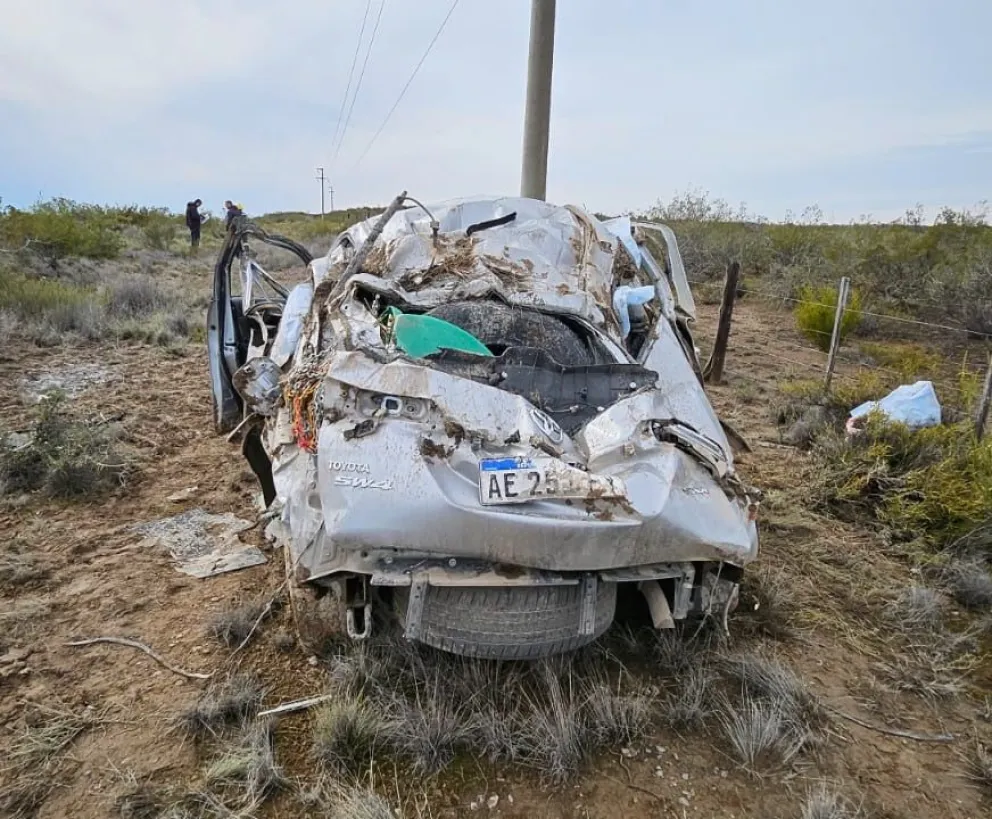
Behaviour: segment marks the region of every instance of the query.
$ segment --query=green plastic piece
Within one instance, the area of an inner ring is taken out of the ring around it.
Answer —
[[[405,314],[393,306],[386,310],[391,317],[393,337],[398,349],[413,358],[422,358],[445,349],[455,350],[481,356],[492,357],[492,353],[476,337],[452,323],[428,315]]]

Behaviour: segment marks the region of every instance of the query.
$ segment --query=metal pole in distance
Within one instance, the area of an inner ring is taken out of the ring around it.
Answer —
[[[323,167],[318,167],[317,170],[319,174],[316,178],[320,181],[321,191],[321,219],[324,219],[325,209],[325,179]]]
[[[824,389],[829,390],[833,374],[837,351],[839,347],[841,338],[841,328],[848,297],[850,282],[849,277],[843,277],[840,282],[838,297],[826,371]]]
[[[542,200],[546,199],[547,162],[548,156],[556,0],[532,0],[523,150],[521,182],[521,196]]]

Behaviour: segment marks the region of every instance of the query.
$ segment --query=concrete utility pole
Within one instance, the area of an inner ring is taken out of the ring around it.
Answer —
[[[521,183],[521,196],[542,200],[546,199],[547,164],[548,154],[556,0],[532,0],[530,37]]]
[[[329,197],[330,211],[333,212],[334,210],[334,189],[333,185],[329,185]]]
[[[320,181],[321,193],[321,218],[324,219],[325,209],[325,191],[326,189],[324,171],[324,167],[317,167],[318,175],[316,178]]]

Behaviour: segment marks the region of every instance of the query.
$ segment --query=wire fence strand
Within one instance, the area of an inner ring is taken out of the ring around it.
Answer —
[[[986,340],[992,339],[992,334],[977,333],[964,327],[942,324],[904,317],[864,310],[855,309],[848,306],[844,312],[848,313],[917,326],[926,327],[947,331],[960,333]],[[837,306],[818,302],[786,296],[752,288],[737,287],[738,292],[745,294],[752,294],[779,301],[795,304],[806,304],[831,310],[835,310]],[[695,280],[689,280],[690,284],[695,286],[712,284],[714,283]]]

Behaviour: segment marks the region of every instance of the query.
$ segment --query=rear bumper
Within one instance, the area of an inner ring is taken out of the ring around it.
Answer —
[[[625,499],[535,500],[513,506],[481,506],[479,498],[479,459],[519,453],[472,446],[435,430],[429,436],[435,447],[425,447],[425,430],[421,424],[399,421],[382,424],[370,437],[346,441],[345,433],[355,422],[323,423],[316,459],[301,452],[276,464],[275,483],[294,487],[285,495],[295,557],[310,579],[360,567],[367,573],[403,560],[455,560],[557,573],[594,572],[703,561],[743,566],[757,557],[757,530],[741,501],[729,497],[695,459],[671,445],[647,439],[623,462],[605,466],[597,473],[622,479],[626,495]]]

